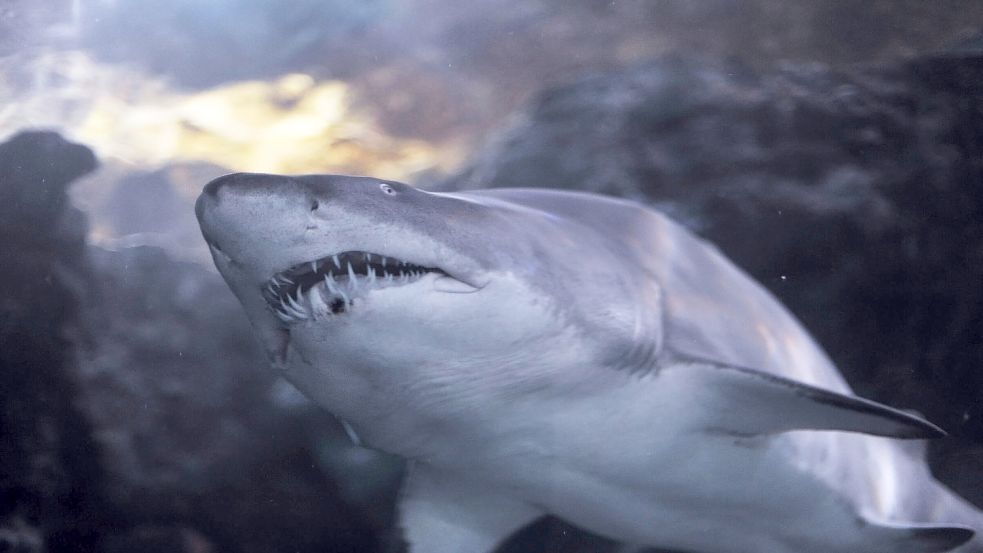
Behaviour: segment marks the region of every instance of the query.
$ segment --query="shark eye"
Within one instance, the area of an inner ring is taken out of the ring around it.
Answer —
[[[389,195],[393,195],[397,193],[396,192],[390,185],[383,183],[381,184],[380,185],[380,189],[385,193]]]
[[[319,203],[317,200],[313,200],[311,203],[311,207],[310,209],[312,212],[317,210],[319,207]]]

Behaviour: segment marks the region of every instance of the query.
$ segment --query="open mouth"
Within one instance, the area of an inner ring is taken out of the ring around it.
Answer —
[[[428,273],[446,274],[442,269],[421,266],[394,258],[363,251],[347,251],[297,265],[275,275],[263,288],[264,297],[276,315],[283,323],[290,324],[310,320],[318,320],[346,313],[354,304],[356,299],[376,289],[405,285],[416,281]]]

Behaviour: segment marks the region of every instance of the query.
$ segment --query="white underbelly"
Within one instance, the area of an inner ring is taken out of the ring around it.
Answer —
[[[824,544],[832,531],[847,541],[857,521],[856,509],[867,509],[877,494],[856,488],[851,496],[833,484],[839,478],[848,483],[882,469],[865,465],[879,460],[835,449],[842,444],[821,433],[789,433],[767,438],[739,438],[692,427],[690,419],[701,407],[685,404],[674,389],[636,385],[631,375],[613,373],[600,381],[561,393],[467,403],[448,403],[448,412],[424,410],[390,381],[391,390],[380,390],[370,375],[342,372],[326,376],[323,370],[300,365],[288,376],[300,387],[333,394],[318,401],[351,413],[350,420],[368,444],[456,473],[469,474],[594,533],[651,546],[738,553],[790,550],[782,536],[794,536],[804,553],[809,542]]]
[[[632,398],[638,388],[628,387],[580,399],[507,406],[496,418],[497,426],[477,431],[443,462],[510,490],[532,504],[595,533],[650,546],[738,553],[769,551],[849,551],[857,534],[859,514],[875,514],[879,503],[889,504],[897,498],[887,497],[869,477],[873,474],[892,474],[893,446],[881,439],[827,432],[795,432],[749,439],[689,428],[684,414],[645,408],[667,398]],[[888,447],[867,449],[868,441]]]

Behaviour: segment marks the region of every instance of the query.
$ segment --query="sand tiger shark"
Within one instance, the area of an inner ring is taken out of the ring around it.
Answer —
[[[241,302],[275,369],[314,401],[345,421],[366,445],[405,457],[411,465],[399,505],[401,527],[412,553],[486,553],[533,520],[548,514],[625,544],[706,553],[878,553],[983,552],[974,530],[983,528],[983,514],[933,479],[922,456],[923,440],[945,434],[920,416],[857,397],[827,356],[778,300],[710,245],[657,212],[636,203],[592,194],[542,189],[501,189],[435,194],[390,180],[332,175],[285,176],[238,173],[207,183],[195,209],[218,270]]]

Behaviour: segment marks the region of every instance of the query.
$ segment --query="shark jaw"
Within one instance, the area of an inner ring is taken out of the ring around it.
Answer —
[[[272,311],[281,322],[288,325],[309,321],[329,320],[335,317],[344,315],[355,307],[356,301],[379,289],[409,285],[432,273],[438,277],[437,291],[456,292],[471,292],[477,289],[449,276],[444,270],[436,267],[427,267],[396,258],[364,251],[343,251],[296,265],[274,275],[262,289],[263,296]]]
[[[455,296],[464,297],[484,290],[488,282],[473,285],[441,268],[422,265],[391,256],[351,249],[291,265],[259,284],[246,284],[251,278],[241,274],[242,264],[209,243],[217,267],[227,280],[245,285],[234,287],[251,318],[272,367],[281,370],[288,369],[291,345],[297,337],[296,333],[323,332],[340,325],[362,324],[375,319],[379,310],[395,315],[402,309],[404,301],[418,301],[429,296],[444,305]]]

